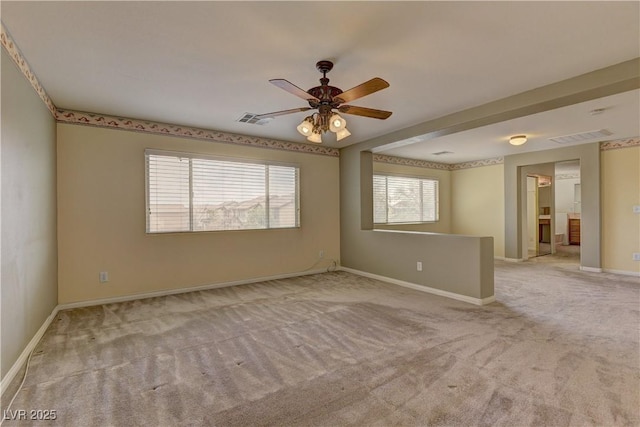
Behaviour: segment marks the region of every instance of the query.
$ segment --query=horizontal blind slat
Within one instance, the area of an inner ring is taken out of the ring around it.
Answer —
[[[298,168],[293,166],[281,166],[256,163],[248,163],[200,158],[190,155],[185,157],[153,154],[147,154],[148,228],[149,232],[231,230],[271,228],[292,227],[299,226],[298,200],[299,196],[298,175]],[[191,178],[188,170],[191,163]],[[191,216],[190,203],[194,211]],[[189,217],[193,217],[192,224]]]
[[[374,223],[432,222],[438,220],[438,181],[433,179],[387,175],[373,175]]]
[[[188,231],[189,227],[189,164],[187,160],[175,157],[161,156],[147,156],[148,208],[148,232]]]

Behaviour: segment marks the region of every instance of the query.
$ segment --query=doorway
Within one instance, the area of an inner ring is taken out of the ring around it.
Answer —
[[[581,250],[581,234],[582,194],[580,171],[580,160],[557,162],[555,165],[555,198],[556,236],[556,252],[560,255],[579,258]]]
[[[602,266],[601,206],[600,169],[600,143],[588,143],[551,150],[547,150],[504,156],[505,218],[505,259],[512,261],[523,261],[527,259],[527,242],[526,201],[527,197],[526,176],[535,173],[554,176],[554,169],[549,172],[542,170],[548,163],[553,167],[555,163],[579,159],[580,163],[580,218],[581,224],[580,243],[580,255],[575,261],[579,269],[586,271],[599,272]],[[543,260],[550,257],[541,257],[537,259]],[[556,209],[551,209],[554,217]],[[555,225],[552,217],[553,230]]]
[[[551,188],[552,179],[549,175],[531,174],[527,176],[527,253],[529,258],[552,254],[554,251],[554,234],[552,231],[552,186]]]

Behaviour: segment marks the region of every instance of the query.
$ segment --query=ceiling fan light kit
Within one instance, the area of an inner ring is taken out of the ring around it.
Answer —
[[[297,127],[298,132],[311,142],[322,143],[322,134],[328,131],[335,133],[338,141],[347,137],[352,134],[346,129],[346,121],[338,112],[384,120],[393,114],[387,111],[347,105],[343,104],[389,87],[388,83],[380,78],[374,78],[344,92],[339,88],[329,85],[329,80],[326,75],[333,67],[333,62],[324,60],[317,63],[316,68],[324,75],[320,80],[321,84],[306,91],[283,79],[271,79],[271,83],[303,99],[308,102],[309,107],[305,107],[263,114],[256,116],[257,119],[271,118],[282,115],[316,109],[318,111],[306,117]]]
[[[314,126],[313,120],[311,116],[310,116],[306,118],[297,126],[297,128],[298,132],[303,135],[306,136],[310,136],[313,130]]]
[[[321,134],[317,132],[313,132],[307,139],[311,142],[318,143],[322,143]]]
[[[328,120],[327,117],[330,112],[326,114],[316,113],[305,118],[300,125],[297,126],[297,130],[301,135],[306,136],[309,141],[317,143],[323,142],[320,135],[328,130],[332,132],[336,133],[338,141],[350,135],[350,133],[346,128],[346,120],[336,113],[334,113]]]
[[[345,128],[346,126],[346,120],[336,113],[332,117],[331,115],[329,126],[330,131],[336,133],[340,130]]]
[[[347,137],[351,135],[351,134],[345,127],[337,132],[336,131],[337,141],[343,140],[342,139]]]
[[[527,136],[525,135],[516,135],[510,137],[509,142],[512,145],[517,146],[522,145],[527,142]]]

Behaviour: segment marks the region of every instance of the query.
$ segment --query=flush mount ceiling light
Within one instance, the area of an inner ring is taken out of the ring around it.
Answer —
[[[339,88],[329,85],[329,79],[325,76],[333,67],[333,62],[325,60],[317,62],[316,68],[324,75],[320,80],[321,85],[312,88],[306,91],[283,79],[274,79],[269,82],[284,90],[303,99],[308,102],[309,106],[259,115],[255,116],[257,120],[310,110],[319,110],[303,120],[297,127],[298,132],[307,138],[310,142],[321,143],[323,133],[330,131],[335,133],[338,141],[351,135],[346,126],[346,120],[336,112],[361,116],[383,120],[389,117],[393,113],[386,111],[343,104],[389,87],[388,83],[380,78],[374,78],[344,92]]]
[[[509,142],[512,145],[517,146],[522,145],[527,142],[527,136],[525,135],[516,135],[510,137]]]

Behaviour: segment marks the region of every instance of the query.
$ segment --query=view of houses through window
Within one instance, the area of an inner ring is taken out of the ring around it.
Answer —
[[[438,221],[438,181],[434,179],[386,175],[373,175],[374,208],[374,223],[382,224],[395,223],[424,222],[433,222]]]
[[[203,158],[186,154],[166,154],[149,150],[146,154],[147,196],[147,232],[212,231],[299,227],[299,167],[291,166],[244,162],[211,158]]]

